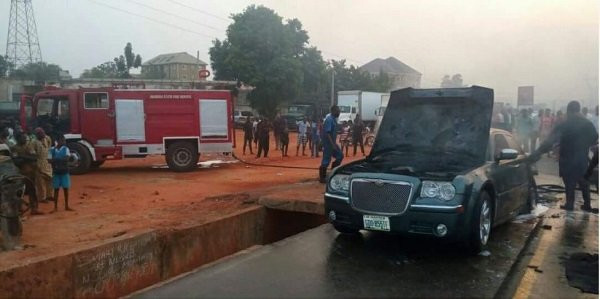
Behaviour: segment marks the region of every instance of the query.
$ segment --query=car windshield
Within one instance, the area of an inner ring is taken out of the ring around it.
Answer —
[[[242,111],[241,114],[243,116],[247,116],[245,117],[252,116],[253,116],[253,113],[249,111]]]
[[[478,165],[484,161],[488,143],[489,127],[488,121],[489,117],[488,107],[491,101],[480,100],[471,98],[467,95],[458,94],[454,96],[442,97],[416,96],[411,99],[411,95],[397,94],[388,105],[370,156],[371,160],[383,155],[395,155],[387,152],[415,153],[422,156],[414,159],[430,159],[437,160],[435,156],[447,156],[443,161],[453,161],[458,156],[458,162],[467,167]]]

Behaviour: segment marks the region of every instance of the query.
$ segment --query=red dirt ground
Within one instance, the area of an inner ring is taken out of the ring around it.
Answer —
[[[305,156],[295,157],[295,134],[290,135],[289,157],[282,159],[280,151],[274,151],[274,141],[271,137],[271,150],[268,158],[257,159],[252,155],[242,156],[242,134],[238,130],[236,156],[250,162],[273,165],[310,167],[316,169],[310,170],[249,166],[241,163],[218,164],[187,173],[175,173],[165,168],[164,156],[156,156],[140,159],[108,161],[99,169],[88,174],[72,177],[72,188],[70,192],[70,205],[76,212],[65,212],[61,193],[59,197],[59,212],[50,214],[54,203],[40,204],[43,215],[24,218],[22,243],[26,249],[20,251],[0,252],[0,269],[70,251],[119,236],[158,228],[167,229],[193,223],[202,223],[245,208],[256,203],[249,195],[231,196],[220,196],[229,194],[253,192],[307,180],[316,180],[320,159],[310,157],[310,152]],[[201,157],[201,161],[216,160],[235,161],[231,157],[213,155]],[[346,158],[345,163],[356,158]]]

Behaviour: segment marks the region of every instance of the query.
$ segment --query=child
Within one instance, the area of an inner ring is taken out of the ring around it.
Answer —
[[[65,211],[75,211],[68,206],[68,191],[71,185],[68,167],[68,162],[71,155],[69,150],[65,143],[65,137],[61,135],[58,137],[56,146],[50,149],[49,156],[53,171],[54,204],[54,212],[57,212],[59,190],[62,186],[65,200]]]
[[[282,133],[281,131],[280,139],[281,145],[282,157],[288,157],[287,153],[289,145],[289,130],[286,125],[286,127],[284,127]]]

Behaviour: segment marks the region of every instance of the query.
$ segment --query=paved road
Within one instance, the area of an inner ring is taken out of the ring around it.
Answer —
[[[524,244],[533,224],[512,223],[501,227],[492,236],[489,248],[491,256],[466,256],[459,247],[429,239],[409,238],[366,232],[359,236],[349,237],[339,234],[328,224],[316,228],[273,244],[267,245],[206,268],[174,281],[134,296],[134,298],[246,297],[266,298],[301,297],[450,297],[493,297]]]

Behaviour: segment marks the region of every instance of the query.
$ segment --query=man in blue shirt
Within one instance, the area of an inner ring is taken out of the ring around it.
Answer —
[[[332,169],[340,165],[342,161],[343,157],[342,151],[336,143],[337,127],[337,119],[340,114],[340,108],[336,105],[331,106],[331,113],[326,116],[323,126],[322,134],[323,154],[322,162],[319,171],[319,180],[322,184],[326,182],[326,177],[327,169],[331,161],[331,157],[334,156],[335,160],[332,164]]]

